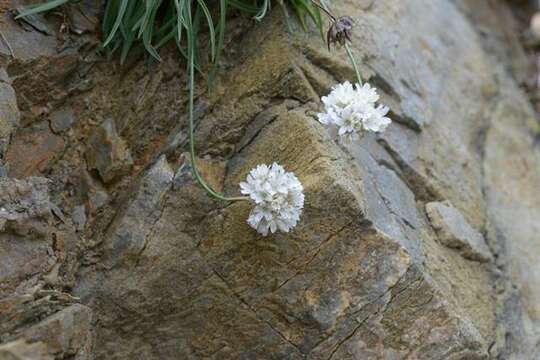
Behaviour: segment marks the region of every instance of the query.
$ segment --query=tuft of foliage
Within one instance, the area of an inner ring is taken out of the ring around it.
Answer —
[[[272,4],[272,0],[107,0],[102,23],[102,46],[112,54],[120,50],[120,62],[124,62],[133,46],[141,42],[148,54],[157,60],[161,60],[158,49],[167,43],[174,40],[180,52],[187,59],[188,87],[188,111],[189,147],[194,177],[210,196],[223,201],[247,200],[245,197],[227,197],[213,190],[202,177],[196,165],[195,145],[193,115],[194,104],[195,70],[200,70],[198,65],[199,35],[202,29],[209,35],[209,56],[213,65],[208,78],[210,86],[217,69],[220,55],[223,49],[228,10],[233,9],[248,14],[258,21],[265,17]],[[303,28],[307,30],[307,21],[309,18],[315,23],[324,39],[321,9],[335,22],[335,18],[326,8],[323,0],[277,0],[273,0],[283,9],[288,26],[290,26],[290,19],[287,8],[290,7]],[[21,10],[17,17],[22,17],[50,10],[74,0],[49,0],[43,3],[31,6]],[[209,6],[210,1],[213,6]]]
[[[209,48],[210,60],[214,65],[213,72],[218,61],[223,47],[227,16],[228,12],[232,9],[248,14],[258,21],[263,19],[272,5],[270,0],[117,0],[107,0],[102,23],[102,45],[111,54],[120,51],[120,62],[124,63],[132,47],[139,43],[143,45],[147,53],[156,60],[161,60],[158,50],[170,41],[175,41],[182,55],[187,58],[187,31],[192,31],[192,35],[196,40],[202,28],[206,30],[209,38]],[[303,28],[307,29],[307,18],[311,19],[322,33],[323,22],[319,8],[313,4],[311,0],[275,0],[283,10],[287,21],[289,21],[287,5],[292,9]],[[17,18],[48,11],[64,4],[78,0],[50,0],[43,3],[29,6],[20,11]],[[194,64],[198,68],[197,55]],[[188,24],[189,17],[192,23]]]

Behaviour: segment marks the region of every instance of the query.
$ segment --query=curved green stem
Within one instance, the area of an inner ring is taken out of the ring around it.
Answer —
[[[321,10],[334,22],[336,21],[336,18],[330,11],[324,3],[320,4],[316,1],[315,0],[311,0],[311,3]]]
[[[201,176],[197,167],[196,160],[195,149],[193,116],[194,100],[194,80],[195,74],[194,70],[195,66],[195,41],[192,29],[191,16],[191,10],[188,4],[186,12],[188,27],[187,32],[188,36],[188,83],[189,91],[188,114],[189,140],[190,156],[193,174],[198,183],[201,185],[210,196],[223,201],[236,201],[249,200],[249,197],[227,197],[213,190],[204,180]]]
[[[347,52],[349,58],[352,64],[356,74],[358,83],[360,85],[362,85],[362,79],[356,60],[349,45],[350,44],[345,44],[345,48]]]

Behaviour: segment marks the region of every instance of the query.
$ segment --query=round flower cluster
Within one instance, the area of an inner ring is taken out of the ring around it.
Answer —
[[[376,89],[366,83],[362,86],[358,84],[353,85],[347,81],[342,84],[339,84],[334,87],[328,96],[323,96],[322,101],[325,107],[325,112],[318,114],[319,121],[323,124],[329,127],[332,133],[337,135],[342,140],[347,141],[356,140],[366,132],[381,132],[391,123],[391,119],[385,116],[389,110],[386,106],[375,104],[379,99]]]
[[[273,163],[270,167],[266,165],[259,165],[250,172],[245,182],[240,182],[241,193],[249,196],[255,205],[251,212],[247,222],[262,235],[266,236],[269,232],[274,233],[278,230],[287,232],[296,225],[299,220],[304,204],[304,197],[302,185],[293,173],[286,172],[284,168],[276,163]]]

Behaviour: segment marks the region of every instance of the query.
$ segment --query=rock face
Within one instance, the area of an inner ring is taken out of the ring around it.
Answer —
[[[430,221],[437,233],[440,241],[448,247],[458,249],[464,257],[473,260],[484,261],[488,261],[492,260],[491,252],[486,243],[481,233],[471,227],[461,213],[454,208],[449,202],[431,202],[426,204],[426,211]]]
[[[526,52],[499,32],[516,34],[508,3],[466,0],[350,1],[335,3],[335,12],[355,18],[353,44],[363,78],[380,89],[383,102],[389,105],[394,123],[382,135],[368,135],[355,144],[339,145],[327,138],[315,115],[321,109],[319,100],[336,83],[355,78],[342,49],[329,53],[316,32],[288,31],[280,11],[272,12],[261,24],[237,23],[238,33],[224,55],[225,71],[211,94],[197,88],[196,122],[199,169],[214,189],[237,195],[239,183],[256,164],[278,162],[297,175],[305,188],[306,204],[300,223],[291,233],[261,237],[246,224],[249,203],[220,203],[209,198],[193,179],[186,151],[184,68],[175,48],[163,49],[163,61],[147,72],[144,60],[133,59],[128,68],[92,61],[92,17],[81,17],[86,1],[67,11],[77,31],[67,39],[56,33],[55,18],[37,17],[33,31],[23,31],[8,17],[0,25],[14,52],[1,48],[0,98],[10,99],[0,110],[0,158],[8,176],[0,176],[0,359],[405,359],[537,359],[540,355],[540,192],[539,121],[520,84]],[[63,51],[61,41],[74,45]]]
[[[0,359],[49,359],[73,356],[77,359],[90,359],[93,339],[91,323],[92,315],[91,309],[83,305],[74,303],[76,299],[62,291],[70,282],[78,266],[72,266],[77,256],[75,238],[71,230],[62,226],[54,226],[53,213],[60,211],[51,204],[48,192],[48,181],[43,178],[30,178],[23,180],[0,178],[0,270],[0,340],[7,343],[0,345]]]

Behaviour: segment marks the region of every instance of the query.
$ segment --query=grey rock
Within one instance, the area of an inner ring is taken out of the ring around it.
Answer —
[[[15,91],[9,83],[4,81],[0,81],[0,157],[4,153],[11,136],[19,125],[20,119],[20,113],[17,105],[17,101]]]
[[[48,272],[56,261],[51,248],[52,244],[50,220],[52,215],[49,199],[47,180],[42,178],[29,178],[25,180],[18,180],[7,178],[0,178],[0,298],[7,295],[12,291],[23,288],[27,282],[31,286],[35,278]]]
[[[484,166],[489,223],[487,225],[487,239],[498,256],[498,265],[506,271],[499,278],[498,286],[500,291],[498,332],[504,335],[504,340],[499,345],[501,358],[537,358],[540,353],[540,302],[540,266],[540,194],[537,189],[540,181],[539,149],[533,134],[540,134],[540,129],[536,120],[534,111],[526,101],[526,96],[514,85],[504,88],[500,99],[494,106],[491,125],[487,131],[484,146],[485,155]]]
[[[104,241],[105,255],[104,253],[105,262],[109,267],[118,264],[123,264],[134,260],[146,246],[147,238],[150,234],[156,221],[158,220],[162,212],[161,208],[164,197],[172,184],[174,173],[170,167],[165,157],[163,155],[147,172],[142,178],[139,184],[134,196],[116,217],[111,225]]]
[[[102,190],[98,190],[89,194],[89,202],[90,206],[94,211],[99,209],[109,202],[109,196],[106,191]]]
[[[33,342],[41,342],[46,344],[48,353],[56,358],[61,358],[72,357],[78,360],[91,360],[93,357],[91,353],[92,347],[92,313],[91,309],[83,305],[75,304],[65,308],[49,317],[25,330],[21,335],[27,340]]]
[[[66,218],[63,211],[56,204],[52,203],[50,204],[51,208],[51,211],[54,216],[58,218],[61,222],[66,223]]]
[[[74,207],[72,213],[72,220],[74,224],[77,231],[83,231],[86,224],[87,219],[86,212],[86,208],[83,204],[78,206]]]
[[[81,169],[80,182],[80,195],[85,201],[88,205],[88,212],[91,214],[96,212],[110,201],[109,195],[106,189],[96,180],[90,175],[86,169]]]
[[[67,12],[70,22],[71,30],[80,35],[84,33],[91,32],[95,31],[97,26],[99,25],[99,17],[98,19],[99,12],[94,9],[99,8],[97,4],[101,2],[100,1],[92,3],[88,2],[81,4],[72,4],[67,8]]]
[[[13,83],[11,81],[11,80],[8,75],[7,72],[4,67],[0,67],[0,82],[3,82],[9,84]]]
[[[6,232],[10,231],[20,235],[27,235],[31,234],[39,236],[43,236],[47,235],[48,229],[48,222],[51,216],[51,204],[49,200],[48,187],[48,180],[43,178],[34,177],[23,180],[18,180],[4,177],[0,179],[0,232]]]
[[[114,121],[108,118],[97,128],[91,136],[87,144],[86,157],[88,168],[90,170],[97,170],[104,182],[109,182],[116,178],[127,173],[133,165],[132,157],[126,142],[118,135]]]
[[[8,343],[0,344],[0,359],[5,360],[52,360],[55,358],[49,354],[48,355],[47,347],[44,343],[40,342],[35,342],[31,343],[24,340],[16,340]]]
[[[70,128],[74,123],[76,121],[74,116],[73,111],[70,107],[66,107],[57,110],[53,112],[49,115],[49,119],[52,131],[56,133],[62,132]]]
[[[474,229],[467,221],[464,217],[448,200],[444,202],[431,202],[426,204],[426,211],[433,227],[437,233],[439,240],[445,245],[459,250],[465,258],[486,262],[493,259],[490,251],[481,233]]]
[[[182,163],[166,196],[138,185],[129,195],[103,237],[104,260],[85,273],[75,292],[96,305],[98,358],[107,358],[112,352],[122,358],[308,359],[455,358],[486,359],[495,336],[493,290],[488,271],[477,262],[467,261],[456,252],[438,243],[423,213],[425,201],[447,192],[471,207],[475,226],[484,220],[480,170],[466,138],[448,142],[451,126],[460,125],[458,135],[470,135],[476,114],[445,103],[463,97],[463,91],[473,84],[472,99],[464,99],[476,111],[483,100],[477,91],[490,68],[472,27],[448,0],[436,5],[426,0],[406,3],[372,3],[369,16],[351,3],[338,3],[335,12],[354,15],[365,38],[354,38],[355,50],[367,56],[364,66],[372,68],[387,83],[386,92],[402,105],[404,115],[417,118],[420,131],[393,124],[382,146],[375,140],[373,147],[361,145],[355,153],[326,140],[321,124],[307,115],[308,106],[300,103],[291,108],[276,106],[276,114],[264,117],[267,110],[284,98],[317,99],[316,88],[326,92],[336,81],[351,80],[354,73],[339,55],[329,54],[318,37],[286,35],[279,12],[271,14],[264,26],[254,27],[239,43],[243,60],[234,66],[221,85],[227,96],[218,96],[196,129],[200,153],[230,156],[222,192],[236,195],[238,184],[256,164],[278,161],[296,173],[305,187],[307,203],[299,226],[289,233],[262,238],[245,223],[251,207],[248,203],[216,204],[193,182],[188,166]],[[471,72],[458,72],[452,86],[441,86],[450,80],[443,74],[454,71],[456,60],[439,62],[438,55],[449,56],[457,51],[464,56],[458,60]],[[432,60],[427,61],[419,37],[433,41]],[[465,177],[464,190],[455,188],[455,175]],[[314,87],[310,84],[312,73],[322,73]],[[440,27],[441,22],[456,30],[449,33]],[[399,46],[404,35],[411,46]],[[436,118],[432,113],[443,106],[443,111]],[[424,72],[418,80],[419,63]]]

